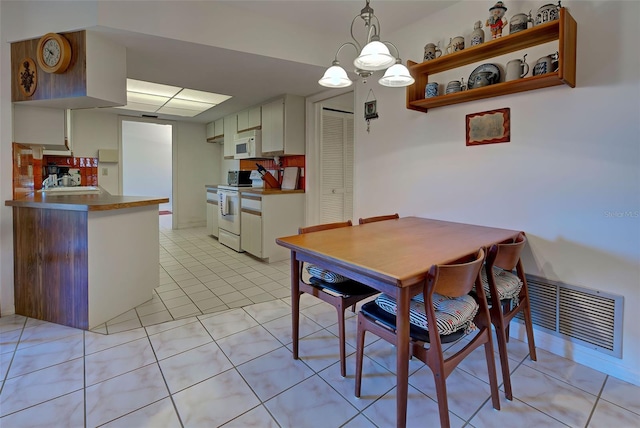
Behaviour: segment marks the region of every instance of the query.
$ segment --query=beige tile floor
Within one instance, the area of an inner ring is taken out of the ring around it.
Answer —
[[[314,298],[302,296],[300,360],[291,359],[289,279],[287,262],[265,265],[241,254],[227,251],[201,229],[171,231],[161,228],[161,284],[154,299],[91,333],[15,315],[0,318],[0,427],[261,427],[391,427],[395,425],[395,352],[391,345],[368,334],[361,399],[354,398],[355,316],[347,320],[348,345],[347,378],[340,377],[335,309]],[[514,339],[509,343],[514,400],[509,402],[501,395],[501,411],[492,410],[482,350],[477,351],[452,373],[447,382],[452,427],[640,427],[640,388],[540,349],[537,362],[530,361],[526,344]],[[439,426],[432,375],[419,361],[412,361],[408,405],[408,427]]]

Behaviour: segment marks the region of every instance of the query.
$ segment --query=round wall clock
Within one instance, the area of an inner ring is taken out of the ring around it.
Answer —
[[[47,73],[62,73],[66,71],[71,61],[71,47],[69,41],[62,35],[54,33],[49,33],[40,38],[37,49],[37,61],[39,66]]]
[[[37,68],[35,62],[30,58],[25,58],[20,62],[20,66],[18,76],[18,84],[21,91],[25,96],[32,96],[36,89],[37,85]]]

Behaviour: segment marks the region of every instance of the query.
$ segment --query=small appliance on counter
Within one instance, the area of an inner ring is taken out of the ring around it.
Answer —
[[[252,187],[252,182],[250,176],[252,171],[241,171],[235,170],[237,171],[228,171],[228,178],[227,183],[229,186],[240,187]]]
[[[68,167],[59,167],[55,165],[49,165],[46,167],[48,174],[42,184],[42,188],[48,189],[58,187],[73,187],[81,185],[81,177],[78,169],[71,169]]]

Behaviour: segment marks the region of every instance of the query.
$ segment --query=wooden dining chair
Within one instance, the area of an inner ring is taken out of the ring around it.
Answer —
[[[482,272],[482,280],[484,291],[490,306],[491,321],[495,328],[497,339],[506,399],[513,400],[507,349],[507,344],[509,340],[509,325],[511,321],[518,313],[522,312],[524,319],[531,361],[537,361],[535,346],[528,288],[520,254],[526,243],[526,237],[522,233],[511,243],[504,243],[491,246],[488,252],[485,268]]]
[[[378,216],[365,218],[359,218],[359,223],[360,225],[379,221],[383,221],[388,220],[397,219],[400,217],[399,216],[396,212],[395,214]]]
[[[410,353],[426,364],[432,371],[436,388],[441,427],[450,426],[446,384],[446,379],[460,362],[477,348],[484,345],[493,407],[500,410],[498,386],[492,343],[490,314],[483,290],[479,290],[475,299],[470,293],[474,286],[481,289],[480,271],[483,265],[485,253],[483,249],[479,250],[452,264],[431,266],[426,277],[423,292],[412,299],[410,303]],[[396,332],[396,319],[395,314],[397,307],[395,299],[387,294],[381,294],[375,300],[364,304],[358,314],[355,395],[360,398],[365,332],[369,331],[398,347]],[[442,344],[456,341],[465,336],[472,338],[463,347],[454,354],[445,358],[443,351]]]
[[[338,322],[340,353],[340,368],[342,377],[346,376],[345,324],[345,309],[351,306],[355,313],[355,304],[380,292],[361,283],[347,278],[318,266],[302,262],[299,268],[299,295],[291,297],[297,298],[299,303],[300,296],[304,293],[310,294],[335,307],[338,314]],[[352,221],[331,223],[299,228],[299,234],[352,226]],[[294,313],[294,350],[298,348],[297,343],[299,339],[299,313]],[[303,273],[305,267],[310,277],[307,283],[303,278]],[[294,354],[295,359],[299,357]]]

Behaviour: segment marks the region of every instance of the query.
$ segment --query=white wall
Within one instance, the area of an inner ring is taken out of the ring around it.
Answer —
[[[106,114],[97,109],[71,110],[71,136],[74,156],[79,157],[97,157],[99,149],[119,150],[119,127],[118,116],[114,114]],[[98,169],[98,184],[108,192],[114,195],[121,194],[119,189],[120,163],[111,163],[99,162]],[[107,171],[107,175],[102,174],[105,167]]]
[[[174,173],[177,177],[174,181],[174,216],[177,216],[177,228],[206,226],[206,196],[205,185],[218,183],[219,172],[217,160],[222,156],[220,144],[206,143],[206,125],[194,123],[179,122],[177,128],[177,146],[174,152]]]
[[[173,132],[172,125],[168,123],[153,123],[125,120],[121,120],[121,129],[122,194],[136,196],[154,196],[170,198],[168,203],[159,204],[159,211],[172,210],[172,148]]]
[[[178,192],[172,202],[178,228],[202,226],[206,224],[206,214],[203,202],[206,198],[204,184],[218,184],[222,175],[220,162],[223,146],[206,142],[206,125],[182,122],[171,122],[176,128],[174,168],[174,185]],[[74,155],[79,156],[97,156],[99,149],[119,149],[119,115],[97,109],[74,110],[72,117]],[[119,164],[109,163],[100,163],[98,170],[98,183],[112,194],[120,194]],[[102,168],[108,168],[108,176],[102,176]],[[130,118],[144,122],[152,122],[155,120]],[[224,178],[226,183],[226,172]]]
[[[624,296],[623,356],[622,360],[538,332],[536,345],[640,385],[640,338],[635,311],[640,305],[640,61],[637,32],[640,22],[640,3],[623,1],[562,1],[578,23],[577,88],[562,86],[432,109],[426,114],[405,109],[405,91],[380,87],[372,77],[367,84],[356,83],[355,218],[391,212],[522,230],[528,234],[530,244],[524,259],[526,272],[559,281]],[[466,1],[388,37],[399,48],[404,60],[421,61],[424,44],[463,34],[468,38],[475,21],[488,15],[488,2]],[[511,108],[511,143],[465,147],[465,115],[506,107]],[[377,97],[380,118],[371,122],[371,133],[367,134],[362,108],[371,88]],[[509,2],[506,17],[540,7],[540,2]],[[473,65],[436,78],[441,84],[470,74]],[[526,61],[533,63],[542,55],[558,49],[546,46],[542,52],[531,49]],[[486,62],[506,63],[508,59],[522,57],[519,52]]]

